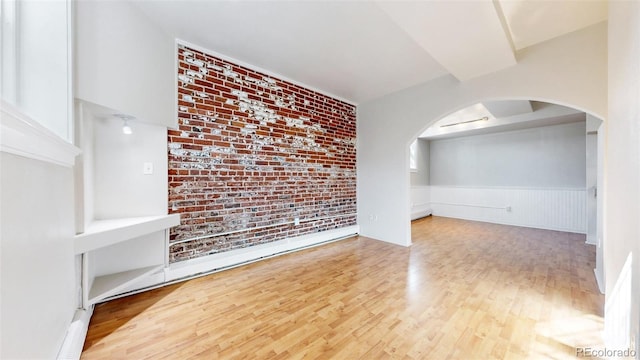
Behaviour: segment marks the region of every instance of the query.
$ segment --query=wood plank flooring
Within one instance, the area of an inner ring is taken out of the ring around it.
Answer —
[[[386,359],[506,359],[575,358],[577,346],[601,347],[603,296],[598,292],[594,277],[595,248],[584,243],[584,235],[434,217],[429,217],[412,223],[413,246],[406,248],[362,237],[357,237],[237,268],[102,304],[96,306],[82,354],[82,359]]]

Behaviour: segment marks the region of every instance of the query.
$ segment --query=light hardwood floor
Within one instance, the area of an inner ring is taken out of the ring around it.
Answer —
[[[596,249],[584,243],[584,235],[434,217],[413,222],[413,246],[406,248],[362,237],[358,237],[286,255],[98,305],[93,315],[83,353],[82,359],[239,359],[243,358],[276,359],[369,359],[392,358],[421,359],[468,359],[575,358],[577,346],[601,347],[603,296],[598,292],[593,273]]]

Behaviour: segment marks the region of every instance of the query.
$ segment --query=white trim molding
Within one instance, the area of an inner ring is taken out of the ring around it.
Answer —
[[[23,113],[14,106],[0,99],[1,103],[0,110],[0,151],[47,162],[67,167],[71,167],[74,165],[76,156],[82,153],[80,149],[66,141]]]
[[[468,187],[430,186],[430,202],[433,215],[437,216],[457,218],[501,224],[586,234],[586,202],[587,196],[586,189],[581,188],[575,189],[570,188],[564,189],[531,188],[515,187]]]
[[[259,245],[214,254],[170,264],[162,271],[134,284],[115,295],[100,300],[100,302],[107,301],[169,285],[175,283],[203,276],[277,256],[346,239],[359,234],[359,225],[352,226],[294,237]]]
[[[80,359],[87,333],[91,317],[95,306],[91,305],[87,310],[79,309],[77,310],[65,336],[63,343],[57,356],[57,360],[71,360]]]

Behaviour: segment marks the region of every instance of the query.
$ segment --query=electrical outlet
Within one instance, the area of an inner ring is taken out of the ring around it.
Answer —
[[[143,174],[148,175],[154,174],[153,173],[153,163],[151,162],[145,162],[143,165]]]
[[[300,219],[301,218],[298,217],[294,218],[294,225],[300,225]]]
[[[511,212],[512,211],[512,207],[510,206],[506,206],[506,208],[505,208],[507,212]]]

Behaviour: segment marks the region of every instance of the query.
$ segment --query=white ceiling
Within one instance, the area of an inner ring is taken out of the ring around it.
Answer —
[[[499,70],[516,64],[515,56],[510,42],[504,31],[502,22],[493,2],[489,1],[424,1],[422,2],[378,2],[379,6],[422,47],[424,51],[432,55],[450,73],[458,79],[462,81]]]
[[[515,49],[518,50],[583,28],[606,20],[608,15],[607,1],[590,1],[586,0],[580,1],[573,0],[555,1],[525,1],[501,0],[500,5],[508,26],[508,31],[511,36]]]
[[[533,0],[421,1],[215,1],[190,0],[132,0],[138,7],[169,34],[188,42],[357,104],[448,74],[462,81],[516,64],[517,50],[585,27],[606,19],[606,1],[537,1]]]

